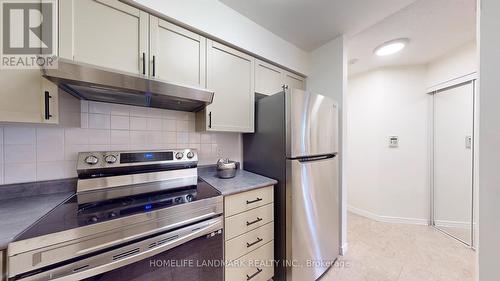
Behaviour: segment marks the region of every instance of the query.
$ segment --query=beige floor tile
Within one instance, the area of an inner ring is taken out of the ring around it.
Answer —
[[[353,214],[348,215],[348,235],[349,249],[347,255],[340,258],[337,264],[324,275],[321,281],[473,281],[475,274],[475,263],[476,255],[474,251],[457,241],[428,226],[423,226],[381,223]]]

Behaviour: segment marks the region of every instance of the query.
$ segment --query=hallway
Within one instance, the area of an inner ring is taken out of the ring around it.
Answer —
[[[475,273],[476,253],[455,240],[430,227],[424,226],[382,223],[364,217],[349,213],[348,218],[348,235],[349,245],[348,254],[340,259],[336,266],[329,271],[320,281],[473,281]]]

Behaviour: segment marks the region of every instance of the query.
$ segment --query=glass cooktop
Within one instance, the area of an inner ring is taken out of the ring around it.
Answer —
[[[14,241],[18,241],[89,225],[137,214],[174,206],[217,196],[221,195],[217,190],[202,180],[198,179],[197,185],[184,186],[162,191],[152,192],[104,200],[83,203],[90,197],[100,198],[107,191],[97,191],[74,195],[58,206],[18,236]],[[161,185],[161,181],[156,184]],[[128,190],[134,186],[129,186]]]

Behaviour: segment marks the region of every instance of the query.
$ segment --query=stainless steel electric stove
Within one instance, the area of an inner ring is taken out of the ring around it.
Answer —
[[[192,266],[210,260],[223,260],[222,217],[222,197],[216,189],[198,179],[197,172],[198,157],[195,150],[182,150],[85,152],[79,154],[77,169],[78,176],[77,193],[50,212],[24,232],[8,245],[7,262],[9,280],[163,280],[182,281],[186,280],[211,281],[222,280],[223,268]],[[190,261],[189,266],[159,266],[163,260]]]

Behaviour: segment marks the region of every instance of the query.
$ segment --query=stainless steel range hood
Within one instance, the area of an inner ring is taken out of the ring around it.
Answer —
[[[151,107],[194,112],[202,109],[212,102],[214,93],[208,90],[190,87],[176,84],[145,76],[117,71],[87,64],[79,63],[70,60],[62,59],[58,59],[58,67],[54,69],[42,69],[42,75],[49,80],[57,84],[60,88],[81,99],[87,100]]]

